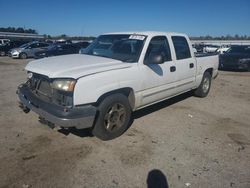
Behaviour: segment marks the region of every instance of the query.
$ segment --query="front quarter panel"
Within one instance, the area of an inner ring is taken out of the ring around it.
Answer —
[[[77,81],[74,91],[74,105],[82,105],[86,104],[95,103],[99,98],[101,96],[106,93],[119,89],[128,87],[132,89],[133,89],[134,93],[135,93],[141,89],[141,82],[139,73],[138,64],[135,64],[130,67],[121,69],[114,70],[93,74],[79,78]]]

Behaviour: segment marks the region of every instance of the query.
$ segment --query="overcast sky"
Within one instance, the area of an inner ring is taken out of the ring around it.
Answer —
[[[1,10],[0,13],[0,27],[22,27],[36,29],[41,34],[59,35],[64,34],[72,36],[96,36],[102,33],[120,31],[144,31],[148,30],[167,31],[184,32],[191,36],[209,35],[216,36],[226,35],[228,34],[233,35],[237,34],[242,35],[250,35],[250,0],[222,0],[218,1],[214,0],[209,0],[205,1],[199,0],[146,0],[142,1],[130,0],[91,0],[87,1],[81,0],[22,0],[5,0],[0,3]]]

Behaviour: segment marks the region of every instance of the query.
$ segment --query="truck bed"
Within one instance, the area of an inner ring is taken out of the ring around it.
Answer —
[[[213,71],[212,72],[212,76],[213,78],[217,76],[218,75],[219,57],[218,53],[195,53],[195,55],[197,63],[197,76],[196,78],[198,83],[200,83],[203,75],[204,71],[212,67]]]
[[[194,53],[196,58],[202,57],[211,56],[218,55],[218,53],[205,53],[199,52],[201,53]]]

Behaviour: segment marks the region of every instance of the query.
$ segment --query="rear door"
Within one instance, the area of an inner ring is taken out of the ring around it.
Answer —
[[[191,49],[191,45],[188,42],[186,37],[184,36],[171,36],[174,48],[175,54],[176,71],[177,75],[177,82],[176,89],[178,93],[186,91],[194,87],[195,85],[196,65],[196,60],[193,54],[190,49]]]
[[[144,75],[143,80],[143,86],[141,106],[144,106],[158,101],[168,97],[174,94],[175,90],[174,91],[175,86],[176,76],[175,67],[175,63],[172,59],[171,52],[168,40],[166,36],[154,36],[151,40],[148,46],[145,56],[144,61],[144,65],[140,66]],[[161,54],[164,58],[164,64],[150,64],[149,61],[146,65],[145,63],[149,57],[152,53],[157,54]]]

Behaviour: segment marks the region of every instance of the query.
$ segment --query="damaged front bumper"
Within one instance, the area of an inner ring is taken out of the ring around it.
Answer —
[[[95,118],[96,112],[96,107],[89,105],[69,107],[60,106],[40,99],[28,88],[26,84],[22,84],[18,87],[17,92],[17,94],[20,100],[20,105],[19,105],[25,113],[27,113],[31,110],[38,114],[42,118],[50,123],[52,123],[56,126],[58,126],[66,128],[74,127],[78,129],[80,129],[92,127]]]

